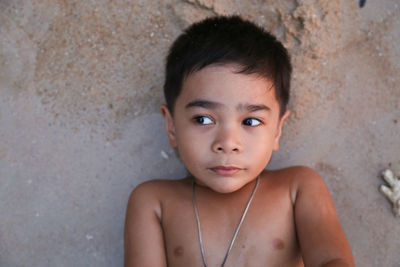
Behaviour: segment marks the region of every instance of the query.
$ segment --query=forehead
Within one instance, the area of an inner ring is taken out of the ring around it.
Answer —
[[[275,89],[272,81],[257,74],[249,74],[237,73],[240,68],[236,65],[211,65],[189,75],[184,81],[181,92],[176,101],[176,106],[184,105],[188,102],[199,99],[219,102],[228,107],[234,105],[236,106],[242,103],[257,104],[265,104],[272,109],[279,108],[279,104],[275,95]]]

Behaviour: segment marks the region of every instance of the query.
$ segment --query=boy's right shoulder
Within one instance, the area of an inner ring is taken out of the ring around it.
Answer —
[[[185,190],[189,184],[189,182],[187,178],[183,179],[177,180],[163,180],[157,179],[144,182],[136,186],[131,193],[129,198],[128,205],[128,209],[149,209],[154,210],[159,218],[161,217],[161,205],[163,200],[177,195],[181,191]]]
[[[175,190],[175,192],[181,190],[189,185],[187,178],[176,180],[165,180],[159,179],[149,180],[142,183],[136,186],[133,190],[130,197],[138,195],[143,197],[147,196],[152,197],[162,196],[165,194],[173,193]]]

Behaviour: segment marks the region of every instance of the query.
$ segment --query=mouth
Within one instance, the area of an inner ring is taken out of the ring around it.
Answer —
[[[237,167],[231,166],[216,166],[209,169],[211,170],[219,175],[226,176],[230,176],[235,174],[241,170],[243,169]]]

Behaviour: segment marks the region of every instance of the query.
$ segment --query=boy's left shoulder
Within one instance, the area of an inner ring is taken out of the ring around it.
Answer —
[[[319,175],[317,171],[316,171],[310,167],[298,165],[297,166],[293,166],[273,171],[274,173],[275,171],[277,175],[286,177],[294,182],[299,181],[297,182],[302,182],[306,181],[310,182],[316,180],[321,180],[321,176]]]
[[[319,174],[318,172],[311,168],[306,166],[294,166],[292,167],[286,168],[285,170],[294,187],[298,190],[305,186],[313,186],[318,185],[325,186],[325,184],[322,178]]]
[[[293,201],[295,205],[297,200],[299,200],[299,194],[302,194],[301,197],[318,197],[322,200],[331,201],[331,197],[328,188],[325,183],[323,179],[318,172],[311,168],[306,166],[294,166],[286,169],[287,173],[290,180],[291,190],[295,196]]]
[[[327,188],[322,178],[318,173],[318,172],[311,168],[306,166],[302,166],[293,166],[281,169],[270,171],[267,172],[267,176],[271,178],[274,182],[288,189],[290,192],[291,200],[294,205],[296,200],[298,192],[304,190],[309,187],[309,188],[318,187],[322,187]]]
[[[287,180],[293,182],[313,182],[311,181],[317,182],[322,180],[321,176],[319,175],[317,171],[316,171],[310,167],[298,165],[297,166],[293,166],[275,170],[269,171],[267,172],[269,173],[276,177]]]

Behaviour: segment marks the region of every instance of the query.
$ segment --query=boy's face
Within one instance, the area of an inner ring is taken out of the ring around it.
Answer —
[[[180,156],[187,169],[194,177],[197,184],[205,186],[217,192],[224,193],[234,192],[256,178],[269,162],[272,152],[278,149],[282,125],[289,114],[288,110],[281,118],[279,115],[280,107],[276,97],[272,82],[255,74],[236,74],[237,68],[233,65],[213,65],[189,75],[183,84],[181,92],[176,100],[173,115],[169,111],[166,106],[162,105],[161,110],[166,120],[166,128],[172,146],[177,148]]]

